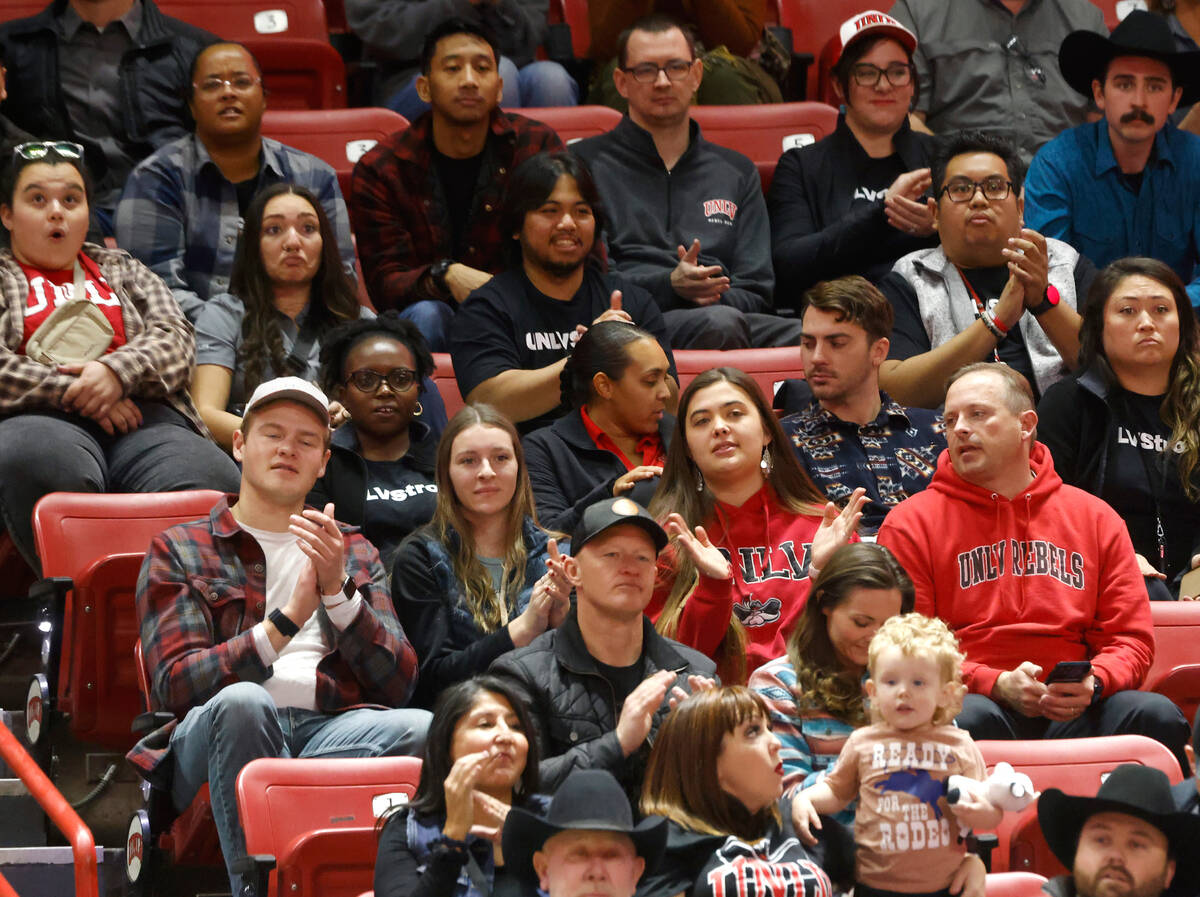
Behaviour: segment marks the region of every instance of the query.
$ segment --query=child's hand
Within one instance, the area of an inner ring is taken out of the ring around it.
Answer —
[[[812,829],[820,830],[822,826],[817,811],[802,791],[796,793],[792,800],[792,820],[794,828],[802,843],[809,847],[817,843],[817,837],[812,833]]]
[[[986,889],[986,869],[980,857],[974,854],[967,854],[960,864],[948,888],[949,892],[957,897],[985,897]]]
[[[960,824],[976,832],[994,828],[1001,820],[1003,812],[984,797],[977,797],[964,788],[961,791],[957,802],[949,805],[951,811]]]

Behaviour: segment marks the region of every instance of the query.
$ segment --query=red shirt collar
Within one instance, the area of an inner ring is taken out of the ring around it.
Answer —
[[[598,449],[609,451],[619,459],[628,471],[640,465],[653,466],[662,466],[665,462],[665,453],[658,432],[646,435],[637,440],[636,448],[642,459],[637,463],[632,463],[609,436],[589,416],[585,405],[579,411],[584,426],[589,436]]]

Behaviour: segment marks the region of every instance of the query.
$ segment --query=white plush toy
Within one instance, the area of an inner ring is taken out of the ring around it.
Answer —
[[[948,804],[957,803],[961,792],[965,792],[973,796],[986,799],[994,806],[1006,811],[1020,811],[1034,802],[1038,796],[1029,777],[1014,770],[1012,766],[1005,762],[999,762],[987,779],[982,782],[960,775],[951,775],[946,782]]]

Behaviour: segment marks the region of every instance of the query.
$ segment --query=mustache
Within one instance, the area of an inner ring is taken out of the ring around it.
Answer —
[[[1134,108],[1125,114],[1119,119],[1122,124],[1140,121],[1153,126],[1156,122],[1155,118],[1143,109],[1139,108]]]

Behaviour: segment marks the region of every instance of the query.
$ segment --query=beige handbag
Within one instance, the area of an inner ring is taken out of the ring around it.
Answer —
[[[26,357],[47,365],[81,364],[99,358],[110,346],[114,337],[114,330],[102,311],[86,298],[83,269],[77,259],[74,268],[74,280],[72,300],[56,308],[42,323],[30,337],[26,346]]]

